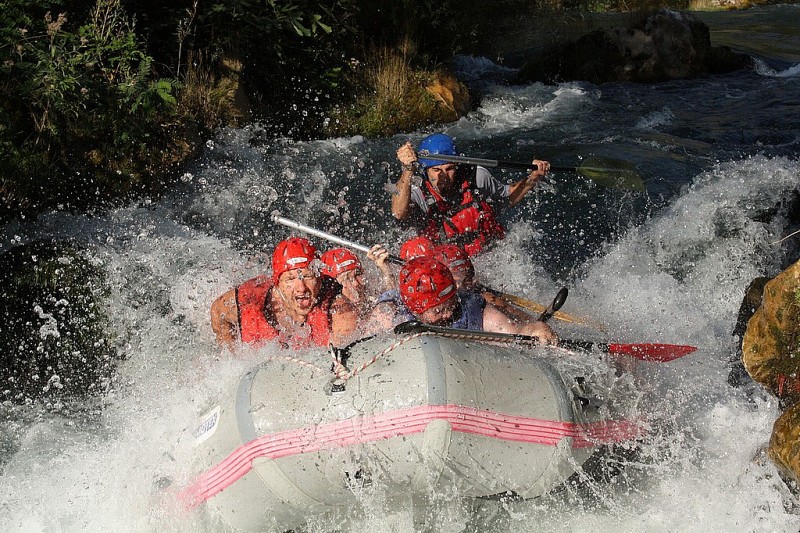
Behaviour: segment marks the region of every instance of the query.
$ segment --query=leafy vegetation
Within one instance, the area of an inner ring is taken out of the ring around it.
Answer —
[[[1,0],[0,11],[0,223],[15,214],[32,214],[52,208],[85,209],[142,194],[157,194],[178,171],[176,167],[217,128],[247,120],[260,120],[276,135],[307,138],[333,134],[386,135],[452,119],[463,111],[429,89],[442,78],[442,66],[454,53],[469,52],[497,37],[498,27],[512,33],[518,21],[548,11],[634,9],[664,4],[661,0],[493,0],[322,0],[165,0],[156,3],[143,0]]]
[[[21,205],[35,209],[55,204],[85,206],[88,198],[101,200],[116,197],[146,180],[150,165],[143,157],[161,136],[159,120],[174,108],[178,80],[153,77],[152,59],[142,51],[131,20],[125,15],[118,0],[100,0],[86,8],[82,22],[73,24],[68,14],[54,10],[63,7],[59,2],[32,2],[28,0],[10,0],[0,7],[0,96],[3,102],[0,108],[0,156],[3,162],[0,183],[3,203],[11,209]]]
[[[252,107],[259,118],[276,123],[278,133],[294,135],[314,130],[330,100],[341,97],[340,68],[347,60],[341,52],[354,42],[351,14],[357,11],[354,0],[317,1],[313,0],[236,0],[207,3],[167,1],[159,3],[115,0],[9,0],[0,2],[0,200],[0,223],[12,214],[32,214],[50,208],[88,208],[143,193],[157,194],[177,164],[216,128],[245,117]]]
[[[400,131],[410,131],[431,123],[456,120],[460,115],[454,109],[443,106],[429,90],[443,74],[415,68],[410,64],[413,56],[412,44],[407,42],[405,46],[398,48],[383,47],[373,50],[364,63],[353,62],[348,73],[348,83],[355,97],[348,102],[329,111],[327,121],[323,126],[326,134],[333,135],[361,134],[372,137],[387,136]]]

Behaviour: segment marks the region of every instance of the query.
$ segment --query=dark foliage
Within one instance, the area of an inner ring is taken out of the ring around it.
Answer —
[[[159,162],[158,151],[167,145],[167,132],[162,126],[175,102],[176,80],[154,77],[152,59],[143,50],[134,30],[134,26],[116,0],[99,0],[95,2],[37,2],[30,0],[9,0],[0,11],[0,202],[11,212],[36,212],[46,208],[65,207],[85,208],[118,198],[138,189],[152,187],[150,179]]]

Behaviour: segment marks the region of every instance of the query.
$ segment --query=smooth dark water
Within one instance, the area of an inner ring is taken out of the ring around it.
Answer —
[[[788,67],[797,63],[800,52],[800,34],[797,30],[800,25],[800,13],[795,2],[768,6],[758,6],[750,9],[738,11],[700,12],[695,14],[710,27],[712,44],[731,47],[733,49],[761,57],[780,68]]]

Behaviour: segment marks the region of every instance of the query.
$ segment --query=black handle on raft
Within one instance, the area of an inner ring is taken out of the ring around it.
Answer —
[[[551,318],[563,305],[565,301],[568,296],[568,287],[563,287],[557,294],[554,299],[550,306],[539,316],[539,321],[545,322]]]

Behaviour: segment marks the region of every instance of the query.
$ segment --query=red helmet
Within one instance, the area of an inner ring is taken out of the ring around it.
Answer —
[[[408,240],[401,246],[399,254],[400,258],[405,262],[418,257],[433,257],[434,251],[434,244],[429,238],[422,236],[418,236]]]
[[[336,248],[327,251],[321,255],[321,260],[324,264],[321,273],[335,279],[340,274],[350,271],[361,269],[362,267],[360,260],[349,250],[345,248]]]
[[[298,237],[292,237],[278,243],[272,255],[272,279],[274,284],[277,284],[281,274],[289,270],[308,268],[312,263],[316,257],[316,249],[307,239]]]
[[[399,275],[399,289],[403,303],[415,314],[419,315],[430,308],[448,301],[456,295],[456,287],[451,273],[447,267],[432,257],[417,257],[407,262],[402,268]]]
[[[447,266],[452,273],[465,272],[474,274],[474,267],[470,258],[463,248],[452,244],[443,244],[435,246],[434,253],[434,258]]]

